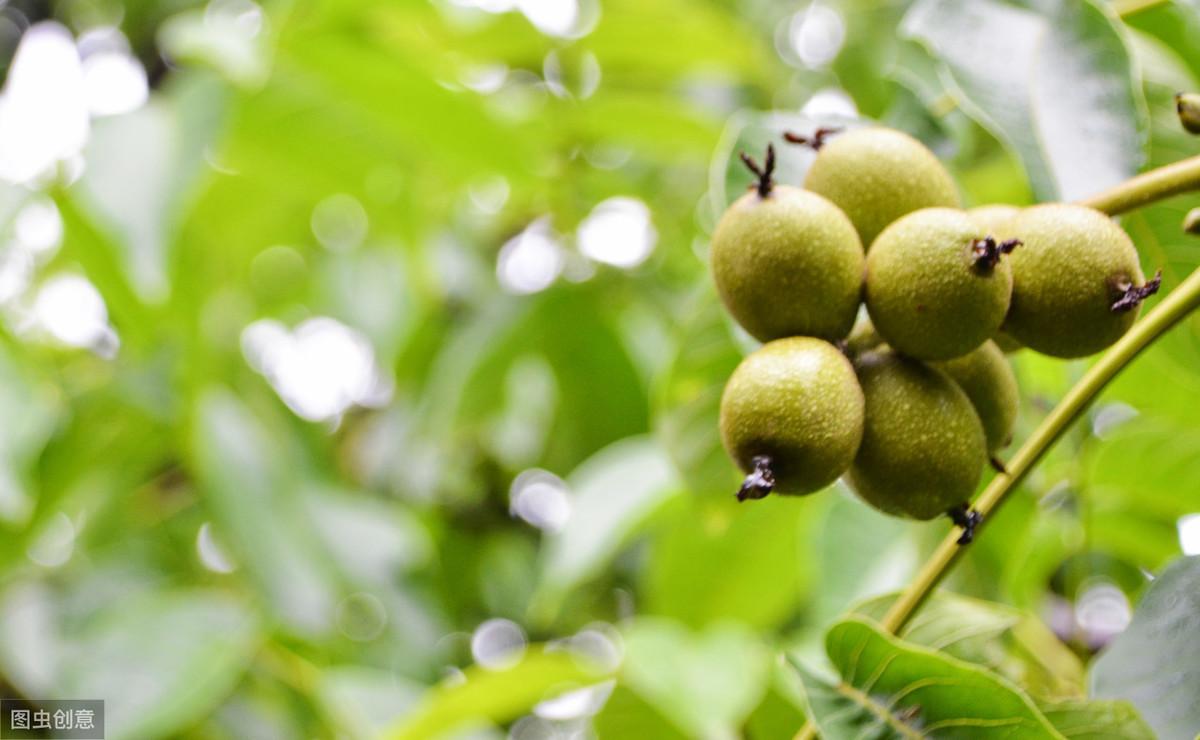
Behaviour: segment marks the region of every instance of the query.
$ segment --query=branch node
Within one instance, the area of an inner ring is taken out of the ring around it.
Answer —
[[[1162,273],[1161,268],[1150,280],[1140,287],[1131,284],[1124,286],[1120,286],[1123,290],[1122,295],[1109,307],[1113,313],[1123,313],[1135,308],[1148,297],[1157,293],[1161,285]]]
[[[988,459],[990,465],[998,473],[1007,475],[1008,471],[1003,461],[994,455],[990,455]]]
[[[972,508],[969,503],[965,502],[963,504],[951,509],[947,513],[954,525],[961,527],[963,531],[957,542],[960,546],[969,544],[973,541],[976,530],[983,521],[983,517],[980,512]]]
[[[745,165],[757,178],[756,190],[761,198],[768,198],[774,186],[774,182],[772,178],[775,166],[775,152],[772,144],[768,143],[764,163],[761,168],[754,158],[743,152],[739,153],[739,157]]]
[[[775,485],[774,473],[771,469],[771,457],[764,455],[757,455],[752,460],[754,468],[752,472],[748,474],[735,496],[739,502],[761,499],[771,493]]]

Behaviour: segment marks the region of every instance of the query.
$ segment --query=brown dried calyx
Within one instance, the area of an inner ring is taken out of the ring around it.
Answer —
[[[1155,276],[1140,287],[1130,284],[1118,287],[1125,292],[1109,307],[1113,313],[1121,313],[1126,312],[1138,306],[1142,301],[1158,292],[1161,285],[1162,276],[1161,269],[1156,272]]]
[[[842,129],[838,127],[821,127],[816,129],[811,136],[800,135],[790,131],[785,131],[783,136],[786,142],[807,146],[815,151],[819,151],[824,145],[827,138],[834,134],[839,133]]]
[[[750,156],[743,152],[739,155],[743,163],[758,178],[756,187],[759,197],[764,198],[769,196],[774,185],[772,177],[775,166],[775,152],[772,144],[768,143],[764,163],[762,167]]]
[[[999,261],[1002,255],[1009,254],[1023,243],[1018,239],[1007,239],[998,243],[993,236],[989,235],[981,239],[974,240],[971,244],[976,269],[982,273],[990,273]]]
[[[760,455],[753,458],[754,469],[746,477],[736,495],[738,501],[755,500],[764,498],[771,493],[775,485],[775,478],[770,466],[771,460],[770,456]]]

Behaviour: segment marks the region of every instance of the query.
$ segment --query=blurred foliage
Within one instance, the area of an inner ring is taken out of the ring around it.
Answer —
[[[1170,621],[1185,564],[1145,588],[1180,552],[1184,517],[1200,514],[1200,320],[1189,321],[1140,358],[1018,491],[949,579],[947,589],[899,639],[881,634],[871,620],[947,529],[880,516],[838,486],[818,496],[735,505],[736,474],[719,446],[715,415],[723,381],[753,343],[719,312],[705,269],[706,240],[723,206],[748,184],[735,152],[759,150],[784,129],[876,119],[918,135],[948,163],[970,204],[1074,198],[1200,149],[1174,120],[1173,92],[1200,88],[1200,8],[1193,2],[1128,3],[1124,19],[1102,2],[656,0],[316,2],[28,0],[3,6],[9,57],[25,24],[54,18],[79,36],[97,25],[118,24],[153,83],[149,101],[131,112],[92,118],[81,174],[0,189],[0,228],[10,251],[25,207],[53,203],[64,235],[0,309],[0,687],[6,697],[106,699],[109,738],[433,737],[790,737],[811,713],[830,739],[878,726],[907,738],[929,723],[1013,722],[1043,737],[1145,737],[1195,733],[1196,681],[1182,678],[1198,625]],[[118,346],[70,347],[39,326],[38,297],[61,275],[83,275],[99,293]],[[1178,227],[1196,197],[1180,197],[1123,218],[1149,273],[1162,266],[1166,291],[1200,264],[1200,244]],[[1018,443],[1085,367],[1022,353],[1013,356],[1025,398]],[[646,208],[650,228],[587,232],[618,196]],[[781,152],[781,179],[798,183],[811,155],[795,147]],[[1122,629],[1145,591],[1147,605],[1088,680],[1092,658]],[[933,674],[958,686],[909,690]],[[881,715],[874,697],[908,697]],[[631,238],[652,251],[619,258]],[[293,354],[264,356],[264,340]]]

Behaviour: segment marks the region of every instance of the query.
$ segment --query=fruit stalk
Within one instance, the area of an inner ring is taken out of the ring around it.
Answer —
[[[1111,215],[1118,215],[1175,195],[1200,189],[1200,154],[1138,175],[1101,193],[1079,201],[1080,205],[1087,206]]]
[[[988,519],[1077,418],[1084,412],[1113,378],[1144,350],[1200,306],[1200,267],[1139,321],[1093,365],[1040,425],[1007,464],[1007,474],[997,474],[976,501],[975,507],[985,518],[976,532],[985,527]],[[892,634],[898,634],[921,607],[966,549],[958,544],[958,531],[953,531],[946,536],[915,578],[892,605],[881,621],[882,628]],[[809,722],[796,736],[796,740],[809,740],[815,736],[815,727]],[[1185,161],[1200,173],[1200,157]],[[1148,201],[1134,194],[1130,199],[1141,204]]]

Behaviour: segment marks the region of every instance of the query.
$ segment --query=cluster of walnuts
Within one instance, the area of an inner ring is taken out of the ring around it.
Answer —
[[[1132,240],[1109,216],[1085,206],[1057,203],[1021,208],[996,204],[963,211],[954,180],[933,153],[909,135],[879,126],[844,132],[821,128],[812,136],[785,135],[786,140],[818,150],[802,189],[773,182],[774,150],[769,145],[764,163],[741,156],[758,180],[721,217],[711,242],[712,271],[721,299],[733,318],[764,345],[744,359],[727,383],[721,400],[720,429],[726,450],[747,476],[738,500],[761,498],[771,492],[798,495],[819,491],[843,475],[862,499],[888,514],[927,520],[946,513],[965,530],[960,542],[969,542],[978,517],[967,505],[988,460],[1003,470],[995,452],[1010,442],[1018,404],[1017,385],[1005,353],[1023,347],[1055,357],[1085,357],[1114,343],[1134,322],[1142,300],[1157,290],[1159,277],[1145,281]]]

